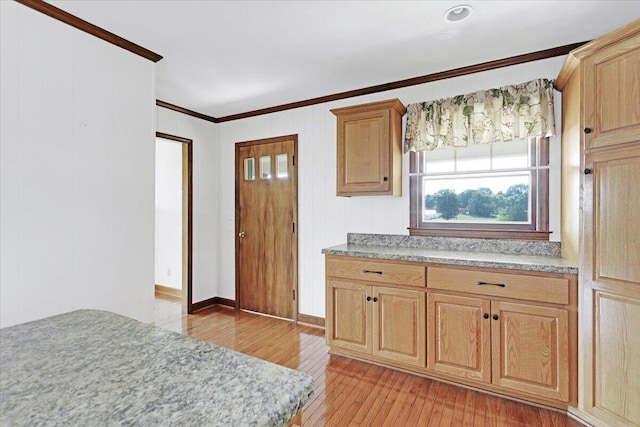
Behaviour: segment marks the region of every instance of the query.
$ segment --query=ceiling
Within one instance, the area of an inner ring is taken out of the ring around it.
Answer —
[[[394,1],[300,1],[114,0],[48,0],[53,5],[163,56],[157,67],[157,99],[214,117],[222,117],[420,76],[594,39],[640,17],[640,1],[605,0],[501,1],[450,0]],[[466,3],[473,8],[471,16],[463,22],[446,22],[443,17],[448,8]]]

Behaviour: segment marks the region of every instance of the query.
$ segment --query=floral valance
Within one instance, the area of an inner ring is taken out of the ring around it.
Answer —
[[[483,144],[535,137],[546,137],[555,135],[555,125],[553,103],[553,80],[537,79],[522,84],[506,86],[438,100],[412,104],[408,105],[404,147],[404,151],[419,151],[450,147],[464,147],[474,144]]]

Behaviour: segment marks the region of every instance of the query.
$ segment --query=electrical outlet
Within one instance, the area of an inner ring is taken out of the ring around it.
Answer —
[[[171,276],[171,269],[169,268],[167,268],[167,276],[171,277],[169,276]]]

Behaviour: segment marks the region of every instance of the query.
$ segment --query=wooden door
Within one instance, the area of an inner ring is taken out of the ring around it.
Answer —
[[[585,149],[608,146],[640,140],[640,62],[640,32],[609,49],[604,49],[586,58],[583,63],[584,81],[584,119],[583,128],[589,128],[589,132],[585,134]]]
[[[565,402],[569,402],[569,369],[568,310],[495,301],[492,304],[491,334],[492,340],[492,382],[499,386],[547,398]]]
[[[328,279],[327,284],[326,321],[326,340],[328,345],[369,354],[372,354],[372,304],[371,287],[363,284],[333,279]]]
[[[478,298],[473,298],[433,293],[427,295],[428,307],[427,343],[428,353],[427,368],[433,371],[487,383],[491,383],[491,340],[490,301]]]
[[[640,425],[640,407],[637,403],[640,394],[640,293],[640,197],[640,141],[631,141],[633,144],[590,153],[585,156],[585,167],[592,171],[584,177],[583,212],[583,241],[580,267],[582,284],[581,337],[583,349],[583,381],[581,385],[582,403],[587,411],[609,425]]]
[[[297,135],[288,136],[236,144],[236,307],[285,318],[296,318],[298,304],[294,302],[297,291],[297,172],[295,165],[295,156],[297,148]]]
[[[373,298],[374,312],[373,316],[374,330],[373,354],[378,357],[419,367],[425,367],[426,346],[425,339],[425,292],[417,291],[379,287],[374,287]]]

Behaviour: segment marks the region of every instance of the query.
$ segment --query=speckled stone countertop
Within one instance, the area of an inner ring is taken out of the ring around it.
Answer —
[[[0,423],[3,427],[18,426],[275,426],[285,425],[313,395],[313,380],[309,375],[208,343],[108,312],[93,310],[81,310],[0,329]]]
[[[494,239],[476,239],[382,235],[368,234],[348,234],[347,243],[323,249],[323,254],[382,259],[481,267],[501,268],[567,274],[578,274],[578,269],[576,265],[560,257],[560,244],[555,242],[506,240]]]

